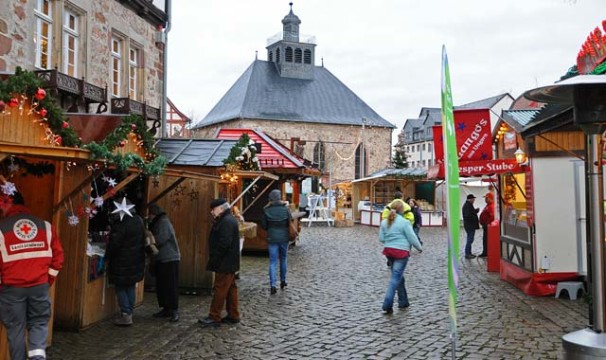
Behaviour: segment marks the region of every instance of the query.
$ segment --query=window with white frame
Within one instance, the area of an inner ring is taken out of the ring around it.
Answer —
[[[64,11],[63,26],[63,52],[62,50],[63,58],[63,72],[68,75],[75,77],[78,77],[78,60],[79,40],[80,36],[79,29],[79,16],[67,9]]]
[[[50,0],[36,0],[34,5],[35,23],[36,28],[34,37],[35,45],[35,66],[40,69],[51,69],[52,67],[51,51],[52,47],[52,25],[53,21],[52,16],[52,8]]]
[[[129,97],[134,100],[138,100],[138,89],[139,91],[138,84],[139,78],[138,74],[139,62],[139,58],[140,50],[132,45],[129,51]]]
[[[113,36],[111,42],[111,80],[112,84],[111,89],[112,96],[116,97],[120,97],[121,92],[122,74],[122,68],[121,64],[122,60],[123,42],[119,37]]]

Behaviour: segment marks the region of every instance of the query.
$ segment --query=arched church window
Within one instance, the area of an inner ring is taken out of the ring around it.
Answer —
[[[300,48],[296,48],[298,49],[295,49],[295,63],[302,63],[302,50]]]
[[[304,63],[307,64],[311,64],[311,50],[307,49],[305,50],[304,51]]]
[[[319,169],[323,172],[324,172],[325,168],[325,147],[323,143],[324,142],[317,142],[314,147],[313,154],[313,159],[314,163],[318,164]]]
[[[363,143],[360,143],[356,149],[355,156],[355,179],[363,178],[366,176],[367,162],[367,156],[364,145]]]
[[[293,49],[290,47],[286,47],[285,52],[285,62],[293,62]]]

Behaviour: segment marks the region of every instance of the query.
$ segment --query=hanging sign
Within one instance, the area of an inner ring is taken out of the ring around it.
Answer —
[[[489,109],[475,109],[471,110],[454,110],[454,121],[456,140],[456,146],[458,158],[462,161],[473,160],[488,160],[492,159],[492,139]],[[433,129],[435,154],[436,162],[442,163],[444,158],[442,130],[442,126],[434,126]]]

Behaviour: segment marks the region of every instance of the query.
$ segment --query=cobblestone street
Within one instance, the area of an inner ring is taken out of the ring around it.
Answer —
[[[268,281],[266,256],[244,256],[239,284],[242,321],[239,325],[224,325],[217,329],[203,329],[197,323],[198,318],[206,316],[211,296],[181,296],[181,321],[175,324],[150,317],[157,310],[154,293],[147,293],[144,305],[136,309],[133,327],[121,328],[104,321],[81,333],[55,331],[53,345],[48,352],[50,359],[380,359],[450,359],[450,348],[447,297],[446,228],[422,228],[421,233],[425,249],[423,253],[413,252],[406,271],[406,280],[411,306],[405,310],[394,309],[393,315],[384,315],[381,308],[389,274],[375,227],[356,226],[352,228],[311,227],[303,229],[301,243],[289,252],[288,289],[270,297]],[[457,311],[458,319],[457,359],[562,359],[561,335],[582,328],[587,324],[588,309],[583,299],[576,300],[530,297],[500,279],[497,273],[486,273],[485,259],[462,260],[460,268],[460,287]],[[474,244],[474,253],[481,251],[481,230]]]

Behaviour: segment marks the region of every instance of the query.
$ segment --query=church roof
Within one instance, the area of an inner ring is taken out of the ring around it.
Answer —
[[[314,66],[314,80],[286,78],[280,76],[275,63],[259,60],[255,60],[246,70],[203,120],[196,124],[193,129],[202,128],[235,119],[261,119],[281,121],[328,124],[369,126],[395,128],[395,126],[380,116],[353,92],[330,72],[326,68]]]

